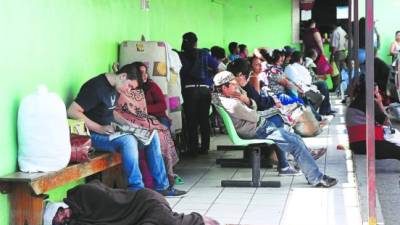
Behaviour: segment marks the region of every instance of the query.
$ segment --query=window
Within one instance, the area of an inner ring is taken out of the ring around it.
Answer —
[[[348,10],[349,10],[348,6],[337,6],[336,9],[336,18],[339,19],[348,19]]]

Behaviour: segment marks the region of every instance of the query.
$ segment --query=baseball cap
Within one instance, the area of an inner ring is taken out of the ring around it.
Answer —
[[[235,77],[231,72],[227,71],[223,71],[216,74],[213,79],[215,87],[216,86],[220,86],[231,81],[235,79]]]

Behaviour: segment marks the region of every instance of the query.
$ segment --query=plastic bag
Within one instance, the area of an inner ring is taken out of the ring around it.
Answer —
[[[20,105],[18,113],[18,161],[20,170],[24,172],[43,172],[56,171],[67,166],[70,158],[71,151],[69,130],[68,128],[66,108],[64,103],[60,97],[54,93],[48,92],[47,87],[43,85],[38,87],[36,92],[23,98]]]

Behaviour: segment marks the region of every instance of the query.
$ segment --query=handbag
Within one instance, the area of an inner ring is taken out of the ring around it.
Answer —
[[[71,155],[70,159],[70,163],[79,163],[89,161],[89,154],[92,150],[93,148],[92,147],[90,133],[83,120],[79,119],[81,120],[68,119],[68,122],[70,130]]]
[[[327,58],[323,55],[321,55],[318,60],[317,63],[316,71],[317,75],[320,75],[333,74],[333,68],[326,59]]]
[[[324,99],[324,96],[319,93],[312,90],[310,90],[305,93],[306,98],[311,102],[318,108],[322,103]]]
[[[293,128],[296,133],[303,137],[312,137],[317,135],[322,131],[320,128],[319,123],[312,112],[311,108],[308,106],[304,108],[302,106],[302,113],[297,119],[297,121]]]

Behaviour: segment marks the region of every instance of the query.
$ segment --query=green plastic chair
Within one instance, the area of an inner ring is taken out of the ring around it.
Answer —
[[[229,115],[226,111],[226,110],[219,106],[215,105],[214,104],[215,107],[222,119],[230,139],[234,145],[240,145],[244,146],[252,144],[263,144],[272,145],[276,144],[271,140],[265,139],[243,139],[239,137],[234,126],[232,121]]]
[[[217,146],[217,151],[233,151],[242,150],[246,152],[248,151],[251,153],[252,181],[232,180],[221,180],[221,186],[226,187],[280,187],[281,183],[278,181],[260,181],[261,148],[267,148],[275,144],[272,140],[264,139],[243,139],[239,137],[234,126],[232,121],[229,115],[224,108],[214,104],[215,108],[222,119],[226,129],[229,137],[233,144],[234,145],[221,145]]]

